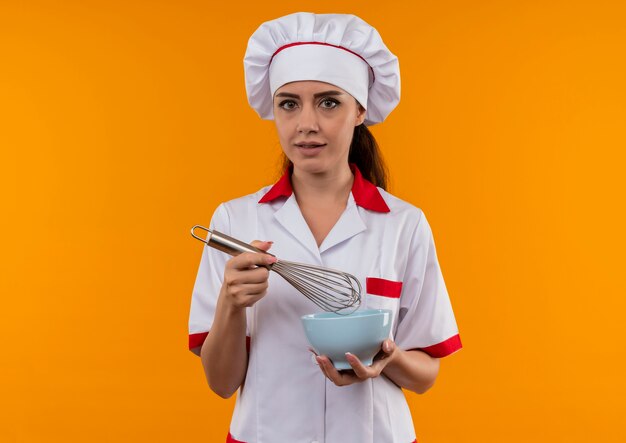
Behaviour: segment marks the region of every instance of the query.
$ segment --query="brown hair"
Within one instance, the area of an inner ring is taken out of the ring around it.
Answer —
[[[373,135],[365,125],[363,124],[355,127],[349,153],[348,162],[356,165],[364,178],[382,189],[387,190],[388,171],[383,159],[377,142]],[[283,152],[282,157],[282,166],[281,173],[293,166]]]

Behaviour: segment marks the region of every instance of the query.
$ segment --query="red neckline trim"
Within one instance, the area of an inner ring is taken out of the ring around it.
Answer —
[[[391,212],[379,191],[377,187],[363,177],[356,165],[350,163],[350,168],[354,175],[354,180],[352,188],[352,193],[356,204],[363,208],[377,212],[386,213]],[[275,200],[281,197],[290,197],[293,192],[290,179],[291,171],[287,170],[283,175],[259,201],[259,203],[267,203]]]
[[[285,49],[296,46],[307,45],[319,45],[328,46],[344,50],[358,57],[365,62],[368,66],[372,75],[372,84],[375,80],[375,75],[373,69],[366,59],[359,54],[349,49],[342,46],[332,44],[323,42],[310,41],[308,42],[296,42],[284,45],[278,48],[271,56],[269,64],[272,64],[273,59],[277,54]]]

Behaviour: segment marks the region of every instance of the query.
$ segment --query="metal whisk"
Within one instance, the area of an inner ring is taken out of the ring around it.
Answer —
[[[324,267],[280,260],[267,266],[268,270],[276,272],[306,297],[322,309],[329,312],[338,312],[350,308],[357,309],[361,301],[361,293],[362,289],[359,280],[354,276],[348,273]],[[233,238],[214,230],[211,230],[196,224],[191,230],[191,235],[209,246],[234,256],[238,255],[244,252],[252,252],[273,255],[239,240]],[[196,229],[207,231],[207,238],[203,239],[195,234]]]

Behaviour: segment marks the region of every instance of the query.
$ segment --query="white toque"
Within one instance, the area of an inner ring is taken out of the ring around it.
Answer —
[[[310,80],[323,81],[343,89],[354,97],[366,110],[366,126],[382,122],[398,103],[400,98],[400,80],[398,59],[384,44],[377,30],[358,17],[345,14],[329,14],[295,13],[262,24],[250,37],[244,60],[245,84],[249,103],[263,119],[273,119],[272,99],[276,90],[285,84],[295,81]]]

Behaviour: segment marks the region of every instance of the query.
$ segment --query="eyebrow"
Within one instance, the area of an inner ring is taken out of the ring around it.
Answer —
[[[329,91],[325,91],[314,94],[314,98],[317,98],[321,96],[339,96],[344,94],[343,92],[335,90],[327,90]],[[286,92],[281,92],[275,95],[277,97],[301,98],[298,94],[296,94]]]

